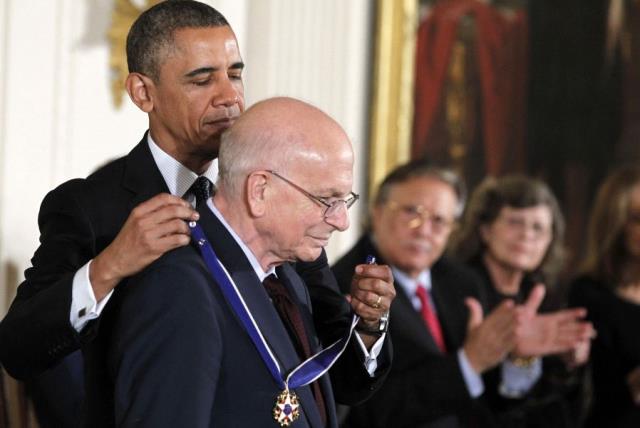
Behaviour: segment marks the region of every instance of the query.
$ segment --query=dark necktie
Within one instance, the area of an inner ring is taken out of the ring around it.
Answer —
[[[279,315],[287,329],[291,338],[294,339],[296,349],[301,359],[305,360],[312,355],[310,344],[299,308],[292,300],[290,294],[286,288],[275,275],[272,274],[264,279],[263,283],[267,292],[271,299]],[[318,381],[314,381],[311,385],[318,408],[324,425],[326,425],[326,408],[322,392]]]
[[[440,323],[431,302],[427,289],[419,284],[416,290],[416,294],[421,303],[421,313],[425,323],[427,326],[438,348],[444,353],[446,353],[446,348]]]
[[[213,186],[211,182],[208,178],[204,176],[199,176],[196,180],[192,185],[189,190],[195,197],[196,201],[196,207],[199,207],[202,203],[206,203],[206,202],[211,195]]]

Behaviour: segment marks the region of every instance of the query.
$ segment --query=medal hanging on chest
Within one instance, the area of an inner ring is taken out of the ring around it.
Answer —
[[[282,427],[290,426],[299,416],[299,403],[297,395],[292,391],[287,388],[278,395],[273,411],[273,416],[276,421]]]
[[[300,415],[300,402],[293,389],[309,385],[327,372],[344,351],[359,320],[358,316],[354,314],[349,328],[342,338],[314,355],[296,367],[285,375],[268,345],[237,287],[213,250],[202,229],[196,222],[190,222],[192,239],[197,245],[210,272],[216,281],[232,310],[238,317],[245,330],[251,339],[272,377],[283,390],[278,396],[272,412],[274,420],[282,427],[290,426]]]

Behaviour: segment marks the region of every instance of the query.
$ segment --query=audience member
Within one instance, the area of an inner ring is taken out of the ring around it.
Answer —
[[[521,304],[538,286],[542,292],[543,283],[549,289],[553,288],[564,259],[563,238],[564,220],[556,199],[544,182],[523,176],[507,176],[487,179],[472,193],[459,230],[452,238],[453,253],[479,274],[487,300],[486,311],[491,311],[507,298]],[[487,400],[496,417],[498,425],[504,427],[578,427],[582,405],[582,370],[573,370],[576,366],[584,364],[588,357],[592,329],[589,323],[578,325],[573,321],[584,312],[580,310],[566,310],[542,315],[558,317],[562,321],[552,325],[558,327],[558,331],[544,331],[545,336],[554,337],[569,333],[568,339],[573,341],[573,332],[564,329],[583,328],[583,340],[565,356],[568,367],[557,357],[546,358],[543,363],[542,358],[507,358],[500,367],[489,371],[484,376]],[[504,380],[516,366],[527,366],[531,375],[515,389],[508,388]],[[542,304],[542,311],[551,310],[548,298]]]
[[[572,283],[570,291],[570,303],[588,308],[588,317],[598,332],[592,346],[591,367],[593,387],[592,407],[587,422],[587,427],[640,427],[640,342],[636,328],[640,323],[640,168],[634,165],[622,167],[610,174],[599,188],[591,214],[588,232],[586,255],[581,267],[581,275]]]
[[[394,364],[384,385],[368,402],[352,407],[344,426],[366,428],[491,426],[491,418],[481,403],[485,387],[481,375],[502,362],[516,347],[529,354],[540,354],[562,345],[534,333],[558,320],[539,320],[535,313],[541,297],[539,292],[532,295],[523,306],[516,307],[511,299],[504,300],[484,320],[481,305],[484,301],[478,277],[468,268],[442,255],[456,221],[462,212],[465,198],[464,185],[454,172],[419,161],[414,161],[397,168],[386,177],[375,196],[371,216],[371,228],[333,268],[343,292],[350,292],[352,269],[370,255],[391,266],[396,286],[397,298],[391,306],[390,329],[394,346]],[[515,366],[516,373],[506,381],[519,381],[530,372]],[[528,337],[528,341],[520,342],[519,336]]]

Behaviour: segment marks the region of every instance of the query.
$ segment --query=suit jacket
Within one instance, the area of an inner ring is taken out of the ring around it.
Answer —
[[[274,425],[272,413],[276,397],[281,390],[270,374],[255,347],[208,270],[196,248],[189,246],[169,252],[138,275],[130,279],[124,287],[118,287],[112,301],[103,314],[98,337],[88,346],[86,358],[90,379],[88,394],[89,426],[188,427],[254,427]],[[245,255],[221,223],[206,206],[202,208],[200,222],[215,251],[234,281],[281,366],[286,373],[299,364],[300,360],[285,327]],[[312,347],[316,352],[321,346],[313,325],[310,296],[301,279],[289,264],[277,268],[278,275],[300,307]],[[301,403],[301,416],[296,427],[321,427],[321,421],[310,386],[295,389]],[[346,358],[346,362],[356,362],[350,368],[352,386],[364,390],[365,396],[378,379],[370,379],[361,360]],[[319,380],[327,404],[328,426],[337,426],[332,388],[327,374]]]
[[[394,346],[394,362],[385,384],[364,404],[352,407],[347,418],[346,427],[380,428],[391,427],[445,427],[465,426],[475,404],[468,392],[458,361],[456,352],[464,342],[469,311],[464,304],[464,297],[471,296],[483,300],[479,293],[476,276],[462,266],[446,259],[441,259],[431,268],[432,286],[432,295],[443,331],[448,354],[442,355],[421,316],[413,307],[409,297],[400,286],[396,286],[396,297],[390,308],[390,332]],[[380,264],[385,263],[367,234],[332,267],[342,291],[347,292],[355,266],[364,262],[367,255],[374,255]]]
[[[75,272],[112,242],[134,207],[159,193],[168,192],[168,188],[150,152],[145,134],[142,140],[125,156],[109,163],[85,179],[74,179],[64,183],[46,195],[41,205],[39,216],[40,244],[31,261],[33,266],[25,271],[25,281],[19,286],[17,294],[6,316],[0,324],[0,360],[9,374],[18,379],[30,379],[58,363],[63,357],[79,349],[95,336],[99,321],[92,321],[78,334],[69,321],[72,293],[72,283]],[[315,263],[300,264],[307,283],[318,297],[322,317],[327,325],[322,332],[327,334],[344,323],[344,312],[350,310],[344,305],[336,306],[337,285],[330,272],[324,252]],[[328,304],[320,303],[324,299]]]
[[[40,240],[41,244],[32,258],[32,266],[25,271],[25,281],[19,286],[17,295],[0,327],[0,358],[10,375],[20,379],[29,378],[52,366],[63,357],[78,349],[95,335],[97,323],[92,322],[79,335],[71,325],[69,319],[73,275],[77,270],[101,251],[113,240],[131,211],[136,205],[151,197],[168,189],[149,151],[145,136],[142,141],[126,156],[111,162],[85,179],[76,179],[66,182],[47,194],[42,203],[38,220],[41,233]]]

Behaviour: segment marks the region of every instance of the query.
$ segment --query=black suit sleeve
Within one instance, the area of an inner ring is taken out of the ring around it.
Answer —
[[[352,407],[349,419],[354,426],[366,426],[372,428],[384,428],[392,426],[400,421],[410,421],[415,424],[419,422],[426,424],[446,415],[455,414],[463,418],[472,413],[475,405],[469,394],[456,359],[455,355],[428,357],[422,360],[414,367],[408,367],[401,370],[394,370],[384,383],[384,392],[375,394],[364,405]]]
[[[80,348],[82,342],[91,338],[96,330],[89,325],[80,336],[71,325],[69,320],[73,277],[76,271],[95,255],[95,240],[92,228],[76,196],[82,191],[82,180],[73,180],[64,184],[48,194],[43,201],[39,215],[40,239],[41,244],[32,258],[32,267],[25,271],[25,281],[19,286],[16,297],[0,326],[0,359],[11,376],[21,379],[29,378],[52,366],[63,357]]]
[[[192,263],[158,263],[132,279],[126,286],[125,295],[113,326],[108,356],[108,368],[114,382],[115,424],[119,427],[210,427],[213,404],[219,379],[221,361],[224,351],[220,325],[216,318],[216,308],[207,276],[200,265]]]

